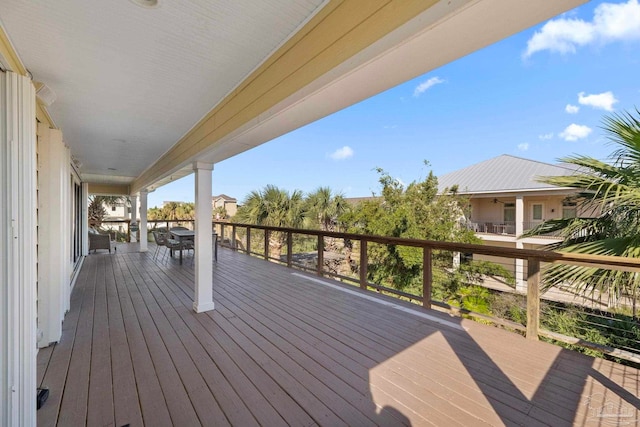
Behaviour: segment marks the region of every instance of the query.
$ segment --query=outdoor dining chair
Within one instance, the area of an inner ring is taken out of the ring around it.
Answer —
[[[161,247],[166,247],[167,240],[167,236],[166,233],[154,230],[152,233],[156,244],[156,249],[153,256],[153,259],[157,259],[157,257],[159,253]]]

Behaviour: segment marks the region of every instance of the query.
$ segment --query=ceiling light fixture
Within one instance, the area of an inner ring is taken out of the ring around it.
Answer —
[[[159,7],[159,0],[129,0],[133,3],[141,7],[146,8],[155,8]]]

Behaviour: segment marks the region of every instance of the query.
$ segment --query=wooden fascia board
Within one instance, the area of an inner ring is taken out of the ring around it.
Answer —
[[[5,30],[0,25],[0,55],[7,61],[7,65],[11,68],[12,71],[24,76],[26,76],[28,72],[11,43]],[[55,127],[54,123],[45,107],[37,99],[36,108],[36,119],[41,123],[43,123],[52,128]]]
[[[3,27],[0,26],[0,53],[7,62],[12,71],[17,73],[23,76],[27,76],[27,70],[19,58],[9,39],[9,38]]]
[[[335,0],[330,2],[297,33],[221,102],[152,166],[140,175],[134,182],[132,188],[134,192],[150,184],[204,152],[218,141],[311,83],[332,69],[435,4],[437,0],[415,0],[407,1],[371,0],[364,2],[357,0]]]

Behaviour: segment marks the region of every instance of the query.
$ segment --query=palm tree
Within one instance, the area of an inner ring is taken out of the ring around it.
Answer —
[[[302,193],[296,190],[291,193],[272,185],[267,185],[262,191],[252,191],[244,201],[242,206],[233,218],[234,222],[240,222],[266,226],[298,228],[302,226],[305,216]],[[269,240],[269,247],[272,256],[279,258],[282,252],[282,248],[286,242],[286,236],[282,233],[271,232]]]
[[[89,225],[95,226],[99,226],[102,222],[107,213],[103,205],[113,205],[118,203],[129,202],[129,197],[125,196],[116,196],[94,195],[89,195],[88,216]]]
[[[560,160],[578,167],[577,173],[570,176],[542,177],[539,181],[558,186],[579,189],[578,197],[584,210],[590,209],[594,212],[600,211],[598,217],[549,220],[530,231],[523,237],[558,232],[564,240],[548,248],[566,252],[627,257],[640,257],[640,111],[636,110],[636,115],[629,113],[615,114],[604,119],[603,129],[610,142],[617,147],[611,155],[607,163],[587,156],[571,156]],[[545,273],[545,286],[570,287],[583,293],[608,292],[611,301],[624,294],[632,296],[635,316],[635,298],[640,280],[640,276],[636,273],[566,265],[554,265]]]
[[[335,231],[338,224],[338,219],[347,209],[348,205],[342,194],[332,194],[332,190],[328,187],[320,187],[313,192],[309,194],[306,201],[307,211],[307,218],[310,223],[311,228],[319,227],[322,231]]]

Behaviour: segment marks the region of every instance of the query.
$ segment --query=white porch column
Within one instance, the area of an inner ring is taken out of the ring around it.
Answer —
[[[516,237],[520,237],[522,235],[524,228],[524,199],[522,195],[517,195],[516,198],[515,227]],[[524,259],[515,259],[515,271],[516,291],[526,293],[527,289],[527,282],[524,276]],[[523,245],[522,240],[518,239],[516,241],[516,248],[522,249]]]
[[[0,426],[36,426],[36,340],[37,286],[36,269],[37,261],[36,145],[35,90],[30,79],[11,72],[0,72],[0,380]]]
[[[139,194],[140,200],[140,210],[139,237],[140,243],[139,252],[146,252],[148,247],[147,230],[147,201],[148,191],[142,189]]]
[[[88,198],[89,194],[88,189],[88,183],[82,183],[81,192],[82,190],[82,195],[81,195],[83,203],[82,204],[82,253],[86,257],[89,253],[88,227]]]
[[[213,260],[212,239],[212,175],[213,165],[208,163],[195,162],[193,166],[195,173],[195,299],[193,307],[196,312],[200,313],[214,309],[213,294],[213,279],[212,264]]]
[[[130,225],[136,225],[137,223],[138,210],[137,207],[137,195],[132,195],[130,196],[131,206],[131,211],[130,216],[131,220]],[[136,233],[130,231],[130,239],[131,243],[133,243],[137,242],[137,240]]]

